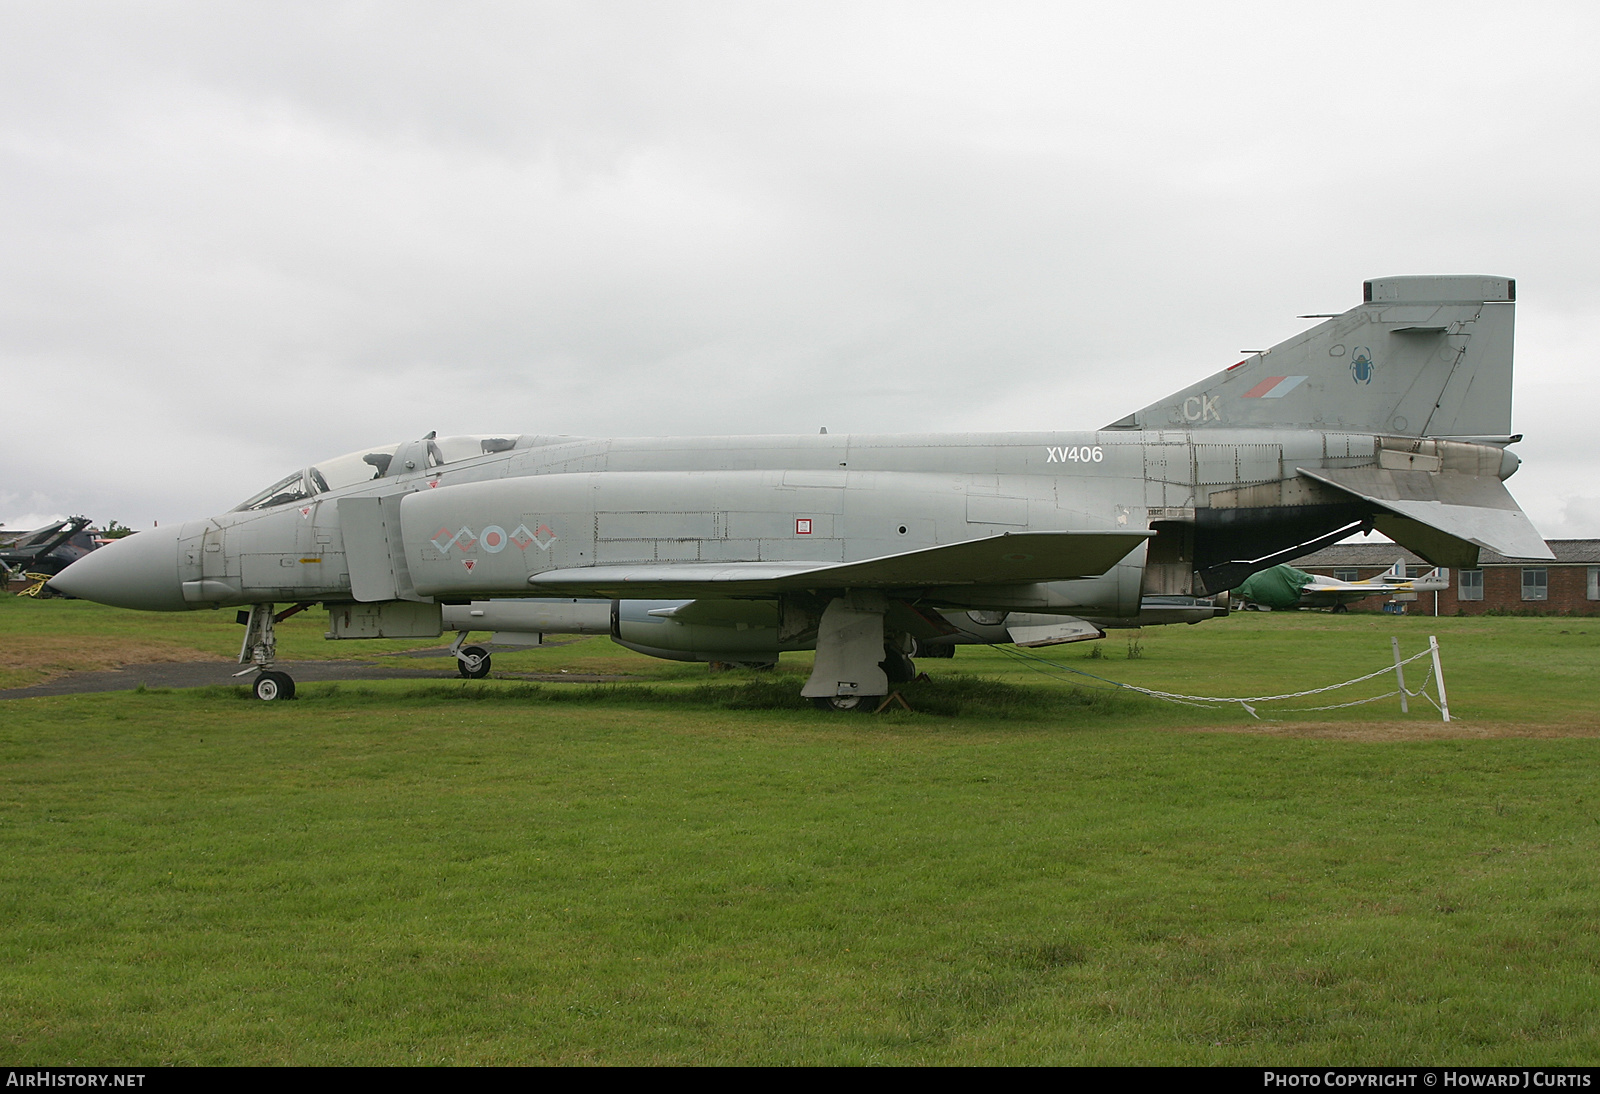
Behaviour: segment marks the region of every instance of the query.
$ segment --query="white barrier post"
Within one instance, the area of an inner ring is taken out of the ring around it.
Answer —
[[[1438,685],[1441,710],[1444,722],[1450,721],[1446,691],[1442,671],[1439,648],[1436,636],[1430,636],[1430,644],[1435,675]]]
[[[1392,635],[1391,639],[1402,713],[1408,713],[1408,702],[1403,673],[1403,666],[1397,637]]]

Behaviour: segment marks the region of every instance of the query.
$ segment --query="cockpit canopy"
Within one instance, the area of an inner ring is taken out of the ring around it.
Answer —
[[[391,476],[391,465],[402,448],[411,448],[410,444],[389,444],[345,454],[290,474],[234,508],[234,512],[263,510],[312,498],[325,493]],[[433,468],[492,453],[507,451],[518,446],[519,437],[471,435],[436,438],[431,435],[418,444],[427,468]],[[392,469],[395,474],[420,469],[414,466]]]

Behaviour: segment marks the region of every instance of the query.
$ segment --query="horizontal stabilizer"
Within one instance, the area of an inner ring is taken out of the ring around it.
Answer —
[[[1298,473],[1375,504],[1387,512],[1374,521],[1376,529],[1437,565],[1471,569],[1478,564],[1478,549],[1486,547],[1510,558],[1553,560],[1553,553],[1499,479],[1450,471],[1430,472],[1372,468],[1311,470],[1299,467]]]
[[[1155,533],[1132,530],[1112,532],[1034,532],[1010,533],[856,562],[649,563],[563,569],[536,574],[527,579],[530,589],[564,594],[623,598],[761,596],[811,589],[886,589],[973,585],[1028,584],[1100,576]]]

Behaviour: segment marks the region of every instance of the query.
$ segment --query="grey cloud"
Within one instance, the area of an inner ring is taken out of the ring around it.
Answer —
[[[230,504],[293,465],[427,429],[610,433],[1095,427],[1300,328],[1295,313],[1349,307],[1363,277],[1412,272],[1506,272],[1521,281],[1519,424],[1530,436],[1516,490],[1551,513],[1598,469],[1583,400],[1540,395],[1546,376],[1587,378],[1584,331],[1595,294],[1596,81],[1585,50],[1598,16],[1576,3],[1542,16],[1481,4],[1441,21],[1429,8],[1140,5],[1088,10],[1059,5],[247,4],[14,6],[0,62],[0,359],[28,389],[51,392],[43,413],[7,407],[13,474],[56,507],[170,521]]]

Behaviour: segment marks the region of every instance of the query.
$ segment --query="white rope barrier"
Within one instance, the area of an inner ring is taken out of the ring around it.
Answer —
[[[1255,706],[1268,703],[1320,695],[1362,683],[1390,673],[1395,674],[1399,683],[1396,688],[1379,695],[1331,705],[1280,708],[1285,711],[1323,711],[1349,708],[1401,695],[1402,712],[1408,712],[1404,697],[1423,697],[1440,711],[1445,721],[1451,720],[1444,692],[1437,638],[1430,636],[1430,647],[1408,658],[1400,659],[1397,641],[1394,647],[1395,662],[1377,670],[1345,681],[1316,688],[1280,694],[1242,697],[1219,697],[1167,692],[1108,679],[1014,648],[991,644],[992,648],[1041,672],[1067,673],[1099,681],[1113,687],[1134,692],[1167,702],[1206,709],[1212,704],[1230,705],[1237,704],[1254,718],[1260,719]],[[1414,691],[1404,685],[1403,666],[1425,658],[1431,659],[1421,686]],[[1437,702],[1427,690],[1436,677],[1441,698]]]

